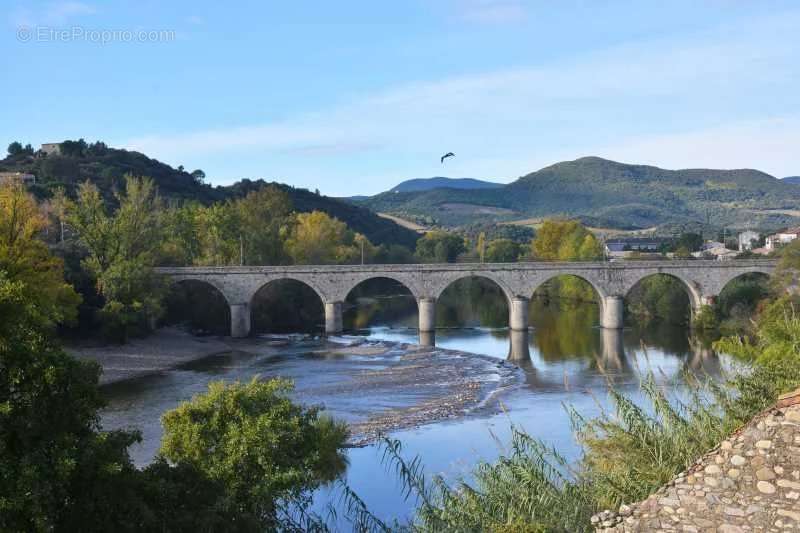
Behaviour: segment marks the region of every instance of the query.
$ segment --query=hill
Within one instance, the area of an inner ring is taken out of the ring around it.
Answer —
[[[783,182],[787,183],[796,184],[800,184],[800,176],[790,176],[782,179]]]
[[[736,170],[697,169],[667,170],[652,166],[620,163],[596,157],[587,157],[552,165],[526,175],[500,188],[472,190],[437,189],[425,191],[378,194],[359,203],[374,210],[429,224],[461,226],[478,221],[506,221],[559,215],[579,218],[591,226],[625,229],[637,229],[663,225],[710,223],[717,226],[769,228],[796,223],[798,218],[790,214],[800,206],[800,188],[757,170],[746,169]]]
[[[472,190],[473,189],[490,189],[502,187],[503,184],[468,178],[431,177],[433,178],[422,178],[406,180],[389,190],[393,193],[404,192],[411,192],[426,191],[439,188],[462,189]]]
[[[181,166],[177,169],[138,152],[111,148],[100,142],[87,145],[78,141],[67,141],[70,150],[65,155],[48,155],[25,153],[12,154],[0,161],[0,171],[24,172],[34,174],[38,181],[29,188],[39,198],[48,198],[56,187],[64,187],[72,196],[81,182],[90,180],[97,185],[110,205],[114,204],[113,192],[123,185],[125,175],[148,176],[157,184],[161,195],[169,201],[195,201],[205,204],[243,196],[249,192],[266,186],[268,182],[261,180],[250,181],[246,179],[229,186],[211,186],[203,182],[204,174],[200,171],[187,172]],[[413,249],[419,234],[379,216],[367,208],[284,184],[275,183],[288,193],[296,210],[303,212],[320,210],[347,223],[351,228],[365,235],[375,244],[399,244]]]

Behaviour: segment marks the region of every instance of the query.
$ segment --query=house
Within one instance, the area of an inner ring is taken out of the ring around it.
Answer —
[[[35,183],[36,179],[34,174],[25,173],[19,172],[0,172],[0,184],[5,183],[16,182],[18,181],[24,183],[24,184]]]
[[[701,251],[705,251],[720,248],[725,248],[725,247],[724,243],[716,241],[711,241],[709,240],[704,243],[701,247]]]
[[[46,155],[61,155],[61,143],[45,143],[41,145],[40,151]]]
[[[765,246],[769,250],[775,250],[795,240],[800,234],[800,227],[795,227],[793,228],[789,228],[767,236]]]
[[[606,253],[611,257],[624,257],[632,252],[647,253],[656,253],[660,251],[663,245],[667,243],[667,239],[652,237],[647,238],[635,237],[629,238],[618,238],[610,239],[605,242]]]
[[[754,243],[756,246],[760,238],[760,234],[757,232],[748,230],[743,232],[738,235],[738,248],[740,252],[754,249]]]
[[[735,258],[739,253],[738,251],[728,249],[723,245],[712,247],[705,247],[700,251],[692,253],[691,255],[696,258],[703,259],[727,260]]]

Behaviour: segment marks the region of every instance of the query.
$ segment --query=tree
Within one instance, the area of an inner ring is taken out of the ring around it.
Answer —
[[[77,141],[66,140],[60,143],[60,151],[63,156],[70,157],[84,157],[87,153],[88,146],[85,140],[82,138]]]
[[[296,264],[321,264],[354,263],[360,258],[360,248],[355,241],[356,234],[347,228],[346,224],[320,211],[314,211],[310,213],[299,213],[296,217],[296,221],[286,242],[286,249],[289,255]]]
[[[478,236],[476,245],[476,249],[480,262],[483,263],[485,259],[486,247],[486,236],[484,232],[480,232]]]
[[[486,253],[486,260],[489,262],[516,262],[520,253],[520,245],[512,240],[510,239],[494,239],[489,244]]]
[[[441,231],[432,231],[427,233],[417,241],[416,254],[420,261],[437,263],[454,262],[458,256],[466,250],[463,239],[457,235]]]
[[[692,232],[688,232],[680,235],[676,241],[674,246],[676,250],[684,248],[690,252],[695,252],[700,250],[704,241],[702,235]]]
[[[55,219],[59,232],[59,242],[63,243],[65,239],[65,228],[67,215],[71,205],[71,203],[67,197],[63,187],[58,187],[54,192],[53,197],[50,201],[50,213]]]
[[[112,215],[108,215],[98,189],[88,181],[80,186],[77,200],[70,216],[70,223],[76,229],[79,239],[88,251],[88,256],[83,262],[84,267],[95,277],[98,292],[106,299],[101,314],[108,336],[124,341],[129,335],[150,330],[162,312],[161,299],[164,293],[163,283],[153,270],[163,239],[162,206],[153,182],[149,179],[126,176],[126,191],[117,194],[119,209]]]
[[[204,183],[206,176],[205,172],[200,169],[197,169],[191,172],[191,174],[192,178],[198,183],[200,184]]]
[[[245,264],[260,265],[282,264],[286,262],[286,253],[282,242],[290,224],[292,209],[292,203],[287,193],[276,187],[271,185],[250,193],[244,198],[236,202],[242,240],[244,247]]]
[[[210,384],[207,392],[163,415],[162,420],[165,432],[160,451],[162,457],[174,465],[188,465],[225,487],[227,501],[234,507],[262,519],[267,529],[280,529],[282,521],[289,517],[293,503],[308,501],[310,492],[323,483],[337,478],[347,463],[340,451],[349,434],[346,425],[321,416],[317,408],[306,408],[293,403],[288,396],[292,389],[291,382],[280,379],[261,381],[255,378],[247,384],[217,382]]]
[[[199,209],[196,216],[196,223],[200,252],[195,264],[216,266],[237,265],[241,263],[241,239],[242,235],[240,213],[233,202],[216,203],[204,208]]]
[[[35,200],[20,183],[0,184],[0,269],[10,282],[22,283],[26,288],[27,296],[39,311],[39,315],[48,327],[52,327],[59,323],[71,323],[76,317],[76,307],[81,299],[63,279],[63,265],[61,261],[50,254],[45,244],[36,237],[45,227],[47,222]]]
[[[537,232],[536,236],[532,242],[532,251],[535,258],[545,260],[571,261],[576,260],[594,260],[602,258],[602,246],[595,236],[584,227],[580,222],[573,220],[557,220],[551,219],[545,221]]]
[[[21,143],[17,141],[13,141],[15,142],[10,143],[7,150],[9,155],[11,156],[15,156],[20,154],[23,153],[23,147]]]

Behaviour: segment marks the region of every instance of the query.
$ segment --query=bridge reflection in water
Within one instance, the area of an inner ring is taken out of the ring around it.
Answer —
[[[610,375],[626,375],[647,370],[650,368],[636,368],[641,365],[633,360],[642,356],[645,365],[651,364],[647,359],[648,347],[643,344],[629,346],[626,354],[625,331],[616,329],[598,328],[600,333],[600,349],[593,354],[595,367],[600,373]],[[690,339],[684,350],[677,351],[674,356],[684,355],[680,369],[713,377],[722,376],[723,370],[719,356],[708,344],[698,339]],[[532,357],[532,345],[538,349],[533,341],[535,332],[527,330],[508,330],[509,347],[507,360],[514,363],[529,372],[536,372],[536,365]],[[629,331],[632,338],[641,342],[638,331]],[[664,347],[653,347],[662,352]]]

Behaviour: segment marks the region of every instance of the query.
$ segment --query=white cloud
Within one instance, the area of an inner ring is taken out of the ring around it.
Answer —
[[[403,85],[357,98],[339,107],[294,114],[282,120],[266,124],[183,133],[147,135],[120,143],[168,161],[184,161],[229,153],[303,154],[303,160],[276,170],[291,179],[320,179],[322,174],[336,172],[322,159],[351,157],[350,166],[363,172],[368,185],[381,189],[381,179],[426,175],[442,168],[426,166],[444,151],[455,151],[459,156],[446,165],[449,175],[502,178],[512,178],[558,160],[586,155],[603,155],[632,162],[650,162],[673,168],[681,166],[756,167],[779,174],[800,172],[787,168],[800,165],[791,149],[798,145],[796,116],[800,116],[797,99],[774,94],[776,87],[790,87],[800,74],[796,60],[800,47],[795,31],[800,21],[800,12],[788,12],[677,43],[669,40],[628,44],[553,65],[513,69]],[[781,110],[767,113],[761,108],[774,104]],[[379,149],[381,158],[368,157]],[[272,167],[259,172],[276,172]]]

